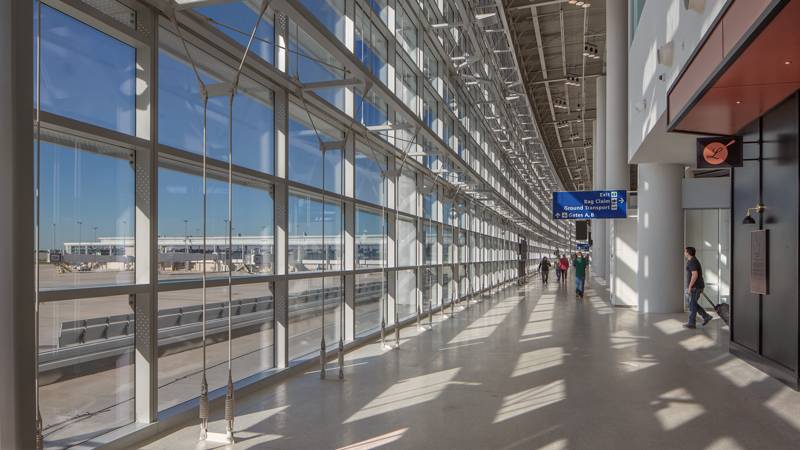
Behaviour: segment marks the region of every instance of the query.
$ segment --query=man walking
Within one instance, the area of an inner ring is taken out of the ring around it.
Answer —
[[[702,274],[702,268],[696,257],[696,249],[693,247],[685,247],[685,256],[688,261],[686,268],[686,281],[687,287],[685,296],[689,307],[689,318],[688,322],[682,326],[688,329],[696,329],[696,314],[700,314],[703,318],[702,325],[705,326],[712,320],[712,316],[705,311],[698,303],[699,298],[704,288],[704,282]]]
[[[576,297],[583,299],[584,291],[586,271],[587,261],[583,257],[582,252],[579,252],[576,259],[573,262],[573,266],[575,267],[576,287]]]
[[[552,264],[548,261],[546,256],[544,256],[539,265],[539,269],[543,285],[544,283],[545,285],[548,281],[549,269],[551,265]]]

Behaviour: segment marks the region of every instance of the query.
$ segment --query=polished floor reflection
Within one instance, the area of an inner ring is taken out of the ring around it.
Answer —
[[[321,381],[317,371],[301,374],[237,401],[236,449],[362,449],[385,448],[412,449],[732,449],[795,448],[800,437],[800,394],[728,354],[728,328],[717,318],[704,328],[683,330],[683,314],[643,314],[609,305],[603,280],[587,280],[585,300],[575,299],[573,285],[561,286],[554,280],[544,286],[537,280],[490,295],[445,319],[435,314],[432,330],[411,326],[401,330],[401,348],[384,351],[375,342],[347,354],[344,382],[333,376]],[[197,442],[199,426],[193,421],[136,448],[157,449],[213,448],[215,444]],[[216,411],[211,431],[223,432],[222,411]],[[336,373],[335,359],[328,367],[330,375]]]

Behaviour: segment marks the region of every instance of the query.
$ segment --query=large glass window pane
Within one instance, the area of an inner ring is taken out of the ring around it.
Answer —
[[[46,5],[42,5],[41,32],[41,78],[42,82],[41,103],[42,110],[131,135],[135,133],[135,118],[136,54],[135,49]]]
[[[354,52],[357,58],[376,76],[385,84],[387,84],[388,68],[388,40],[380,33],[375,25],[371,21],[368,15],[359,7],[356,8],[355,32],[355,47]]]
[[[393,322],[393,318],[389,318],[385,317],[385,297],[387,294],[387,287],[383,272],[376,273],[361,275],[356,275],[355,280],[356,284],[355,293],[355,315],[356,337],[362,336],[366,334],[380,329],[381,321],[386,319],[386,324]]]
[[[294,361],[316,357],[320,350],[320,344],[323,337],[323,328],[327,351],[336,348],[343,329],[342,327],[344,318],[342,312],[343,289],[340,276],[331,277],[296,280],[289,281],[289,360]]]
[[[158,383],[159,411],[198,397],[203,373],[202,329],[203,319],[203,289],[184,290],[159,292],[158,330],[159,340],[159,368]],[[232,310],[232,375],[235,382],[273,367],[273,302],[268,283],[257,283],[233,287],[231,292]],[[229,287],[206,288],[205,296],[206,300],[206,375],[210,391],[226,387],[228,377],[228,337]]]
[[[453,262],[453,237],[452,230],[448,227],[444,227],[443,232],[443,263],[445,264]]]
[[[398,7],[399,9],[396,15],[396,25],[397,29],[395,35],[402,47],[411,57],[414,62],[417,63],[417,28],[404,7]]]
[[[435,91],[438,87],[438,61],[430,47],[426,44],[424,44],[423,65],[423,74]]]
[[[345,42],[345,0],[301,0],[301,3],[337,37],[341,42]]]
[[[425,88],[423,96],[423,120],[428,127],[435,132],[437,132],[438,104],[436,100],[436,96]]]
[[[134,283],[135,177],[132,151],[42,129],[39,167],[40,189],[39,193],[40,249],[50,251],[48,261],[39,265],[40,286],[42,290],[70,287],[127,284]]]
[[[45,448],[51,449],[71,447],[134,421],[134,308],[127,295],[43,303],[40,308],[39,347],[39,401],[45,439]]]
[[[198,154],[203,154],[203,104],[195,74],[187,58],[180,38],[164,30],[160,35],[161,52],[159,62],[159,142],[183,150]],[[234,97],[232,130],[233,140],[233,164],[270,174],[274,172],[274,100],[272,92],[244,75],[239,78],[238,94]],[[206,153],[208,157],[227,162],[229,157],[230,106],[228,97],[213,97],[208,99],[206,125]],[[189,45],[189,52],[204,84],[230,82],[236,71],[203,53],[196,47]]]
[[[422,302],[422,312],[430,311],[440,303],[437,297],[438,289],[438,272],[437,268],[423,268],[422,271],[423,282],[422,291],[423,295]]]
[[[412,214],[417,214],[417,198],[416,177],[415,173],[409,170],[403,170],[399,178],[398,185],[398,189],[397,206],[398,210]]]
[[[442,199],[442,220],[444,224],[450,225],[454,225],[455,221],[456,210],[453,203],[455,200],[450,199],[446,197],[447,192],[443,192]],[[452,195],[452,193],[449,194]]]
[[[362,124],[367,127],[371,126],[384,125],[388,123],[388,104],[382,100],[379,96],[372,91],[368,92],[365,99],[362,102],[362,89],[357,86],[354,90],[354,97],[356,112],[355,119]],[[386,138],[385,134],[381,133],[376,135]]]
[[[427,224],[423,227],[425,231],[424,236],[424,263],[429,264],[436,264],[438,261],[438,231],[436,226]]]
[[[448,265],[443,268],[442,302],[444,304],[452,302],[457,294],[455,291],[455,282],[453,279],[453,266]]]
[[[416,314],[417,304],[417,287],[415,270],[404,270],[397,272],[397,305],[400,321]]]
[[[355,198],[361,200],[383,206],[385,205],[386,193],[385,180],[381,177],[380,170],[387,170],[387,157],[357,140],[356,144],[355,165]]]
[[[388,25],[388,0],[370,0],[370,4],[375,12],[377,13],[381,20],[383,22]]]
[[[203,246],[203,185],[201,168],[161,160],[159,172],[159,221],[158,225],[159,271],[160,282],[201,277],[204,269],[207,277],[227,277],[229,266],[233,276],[259,275],[273,273],[274,202],[270,185],[234,177],[232,193],[233,201],[232,207],[233,221],[230,226],[232,237],[229,243],[228,186],[227,174],[207,171],[206,239],[205,250]]]
[[[466,238],[466,232],[461,230],[458,234],[458,261],[462,263],[466,261],[467,257]]]
[[[411,109],[413,113],[417,114],[417,103],[416,99],[417,87],[417,79],[416,75],[408,64],[398,59],[397,73],[396,92],[397,95],[403,103]]]
[[[303,193],[291,193],[289,199],[289,272],[342,270],[342,209],[340,204],[327,201],[324,207],[321,198]]]
[[[356,259],[356,268],[368,268],[381,267],[385,266],[384,236],[386,232],[385,221],[380,211],[357,207],[356,212],[356,240],[357,244]]]
[[[438,209],[436,206],[438,194],[434,192],[423,196],[423,218],[428,219],[438,220]]]
[[[398,267],[417,266],[417,239],[415,221],[402,218],[397,222],[398,244],[397,252],[398,258]]]
[[[312,114],[311,116],[300,106],[291,103],[289,110],[290,114],[288,151],[289,155],[289,166],[288,171],[290,180],[337,193],[342,193],[343,171],[341,144],[337,149],[326,150],[324,157],[320,147],[320,142],[342,142],[344,137],[342,131]],[[325,166],[323,182],[323,165]]]
[[[343,79],[345,74],[343,65],[326,50],[324,46],[318,43],[294,22],[290,21],[289,28],[289,46],[290,54],[288,60],[287,68],[290,76],[299,78],[301,83],[339,80]],[[341,110],[345,110],[345,88],[335,88],[331,89],[314,90],[314,93]],[[325,4],[326,0],[306,0]],[[344,40],[343,32],[339,40]]]
[[[196,11],[212,19],[217,23],[212,22],[215,27],[238,42],[246,48],[260,10],[261,1],[255,0],[243,0],[245,1],[195,8]],[[256,30],[255,39],[250,46],[249,51],[257,55],[269,63],[274,63],[274,12],[270,9],[266,10]]]

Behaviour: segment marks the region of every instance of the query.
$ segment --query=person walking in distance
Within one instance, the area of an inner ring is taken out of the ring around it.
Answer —
[[[568,271],[570,264],[565,254],[562,254],[561,258],[558,262],[557,265],[561,272],[561,279],[566,285],[567,281],[567,277]]]
[[[580,251],[577,256],[573,262],[573,266],[575,267],[576,293],[576,297],[583,298],[584,294],[585,278],[587,262],[583,257]]]
[[[554,261],[555,261],[553,264],[555,267],[557,282],[561,283],[560,282],[561,278],[561,271],[560,267],[558,263],[559,259],[559,256],[557,252],[554,257]]]
[[[702,272],[702,268],[696,257],[696,249],[693,247],[686,247],[684,254],[688,261],[686,267],[686,283],[687,287],[685,295],[689,308],[689,318],[688,322],[682,326],[688,329],[696,329],[696,314],[700,314],[703,318],[702,326],[706,326],[712,319],[712,316],[705,311],[698,303],[699,298],[703,291],[704,287],[704,282]]]
[[[541,261],[538,267],[541,275],[542,283],[545,284],[548,282],[549,268],[550,270],[551,264],[545,255]]]

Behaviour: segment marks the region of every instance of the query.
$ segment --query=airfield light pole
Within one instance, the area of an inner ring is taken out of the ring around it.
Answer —
[[[188,252],[189,254],[188,247],[188,233],[187,231],[188,219],[183,219],[184,227],[184,234],[185,254],[187,255],[187,259],[185,261],[185,270],[188,271],[189,269]]]
[[[80,251],[82,238],[81,234],[82,226],[83,221],[79,221],[75,222],[79,225],[79,240],[78,238],[79,243],[78,248],[80,253]]]

